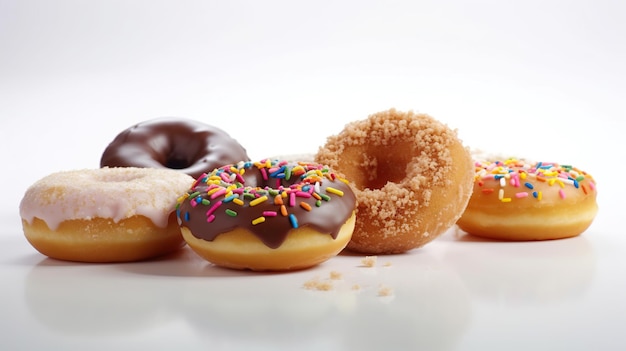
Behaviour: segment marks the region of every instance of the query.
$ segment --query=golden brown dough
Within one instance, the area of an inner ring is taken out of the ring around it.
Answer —
[[[319,149],[314,161],[328,166],[350,179],[358,199],[356,228],[347,249],[372,254],[399,253],[425,245],[453,226],[464,210],[471,194],[473,175],[473,168],[469,150],[463,146],[456,133],[445,125],[427,115],[410,112],[400,112],[393,109],[371,115],[367,119],[349,123],[340,134],[329,137],[325,145]]]

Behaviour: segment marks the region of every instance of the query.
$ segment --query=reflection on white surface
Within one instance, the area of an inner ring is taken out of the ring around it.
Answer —
[[[596,266],[596,257],[593,247],[585,235],[572,238],[550,241],[522,242],[504,242],[492,241],[468,235],[459,230],[455,234],[446,236],[442,240],[456,240],[458,245],[449,245],[443,256],[464,279],[469,290],[478,298],[501,303],[536,305],[571,298],[580,297],[592,283]]]
[[[290,273],[256,273],[227,270],[210,265],[186,248],[179,252],[159,260],[132,264],[88,265],[45,259],[31,269],[25,280],[24,298],[31,314],[38,322],[60,337],[87,336],[100,338],[110,336],[118,338],[138,333],[153,333],[163,326],[182,320],[202,343],[246,350],[297,349],[303,350],[380,349],[394,343],[414,349],[423,348],[442,350],[453,350],[469,325],[471,310],[468,294],[458,276],[435,258],[426,253],[386,257],[387,261],[400,263],[369,268],[360,266],[360,256],[343,255],[315,269]],[[340,271],[343,278],[333,281],[335,287],[330,291],[311,291],[303,288],[304,282],[314,276],[328,275],[331,269]],[[377,296],[377,289],[382,284],[390,286],[394,292],[392,297]],[[402,266],[401,261],[411,258],[417,262],[415,267]],[[359,284],[358,291],[351,287]],[[377,330],[375,334],[363,332]]]

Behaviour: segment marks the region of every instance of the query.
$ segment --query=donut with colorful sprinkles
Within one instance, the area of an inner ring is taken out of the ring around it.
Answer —
[[[247,269],[257,271],[281,271],[301,269],[319,264],[338,254],[350,241],[355,223],[355,209],[356,197],[345,179],[339,177],[328,167],[319,164],[266,159],[258,162],[241,162],[220,167],[200,176],[187,192],[179,198],[176,212],[184,239],[193,250],[208,261],[219,266],[237,269]]]
[[[597,192],[595,179],[589,174],[573,166],[549,162],[530,162],[514,158],[501,161],[476,161],[473,192],[466,210],[457,223],[460,228],[470,234],[493,239],[521,241],[558,239],[577,236],[586,230],[591,224],[598,210],[596,199]]]

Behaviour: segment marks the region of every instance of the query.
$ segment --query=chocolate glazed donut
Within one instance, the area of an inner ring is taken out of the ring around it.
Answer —
[[[166,168],[178,170],[196,178],[203,174],[223,165],[249,160],[246,150],[234,139],[221,129],[192,120],[178,118],[164,117],[142,122],[123,131],[109,144],[102,155],[100,163],[100,167],[125,167]]]

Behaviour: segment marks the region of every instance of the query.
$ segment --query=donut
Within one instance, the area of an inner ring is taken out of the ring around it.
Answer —
[[[592,176],[576,167],[550,162],[530,162],[514,158],[509,158],[502,161],[476,161],[472,196],[465,211],[457,223],[460,228],[468,233],[486,238],[517,241],[528,240],[544,240],[565,238],[579,235],[590,226],[598,210],[596,199],[596,182]]]
[[[329,168],[318,164],[265,159],[258,162],[241,162],[220,167],[200,177],[178,201],[177,215],[184,239],[193,250],[208,261],[220,266],[237,269],[247,269],[257,271],[283,271],[301,269],[316,265],[338,254],[349,243],[355,222],[355,196],[346,180],[336,176]]]
[[[120,262],[141,260],[165,254],[185,246],[175,216],[176,199],[195,181],[192,177],[177,171],[127,167],[64,171],[51,174],[37,181],[27,189],[20,203],[19,208],[24,234],[31,245],[42,254],[55,259],[84,262]]]
[[[178,170],[196,178],[206,171],[227,164],[249,159],[245,149],[225,132],[217,127],[186,119],[165,117],[142,122],[131,127],[119,133],[103,152],[100,163],[100,167],[122,167],[165,168]]]
[[[468,149],[462,145],[455,131],[428,115],[391,109],[373,114],[363,120],[351,122],[337,135],[330,136],[315,156],[315,162],[325,164],[351,181],[358,201],[356,226],[351,241],[346,247],[353,251],[369,254],[385,254],[400,253],[423,246],[453,226],[462,213],[471,195],[473,172],[472,160]]]

